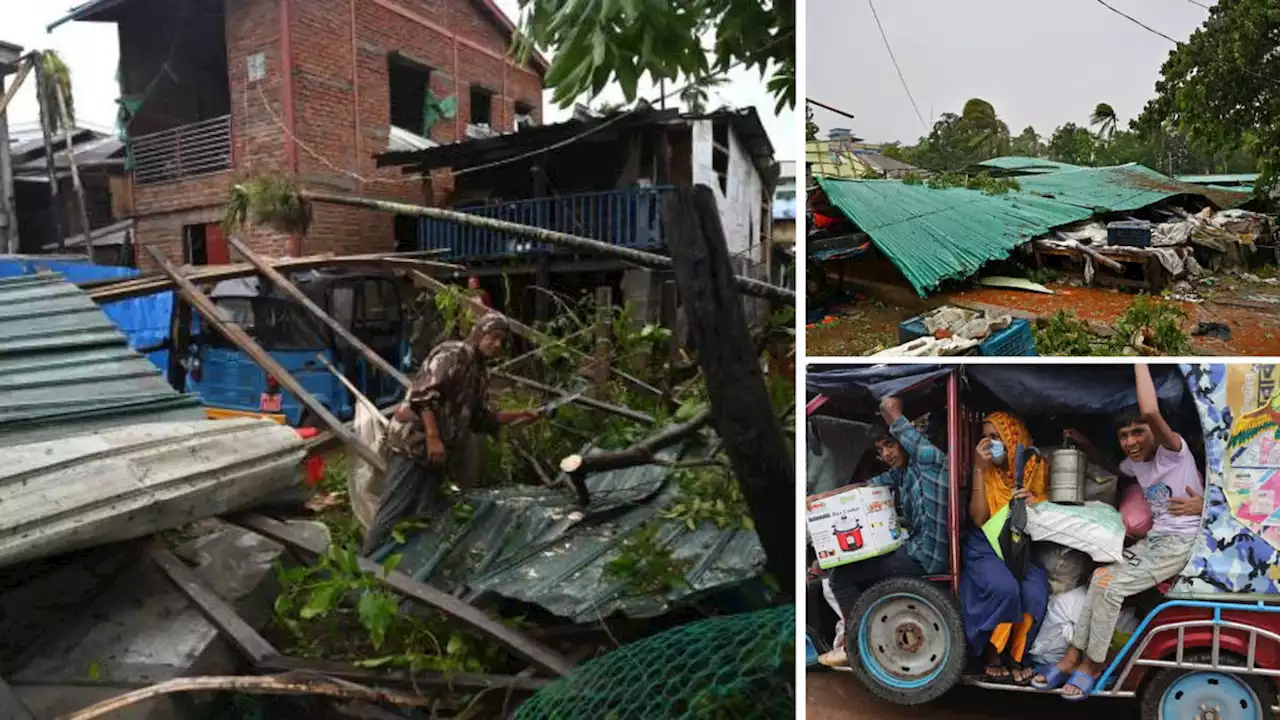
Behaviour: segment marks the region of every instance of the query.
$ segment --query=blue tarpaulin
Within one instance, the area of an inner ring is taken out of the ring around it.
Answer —
[[[950,368],[937,365],[892,364],[871,366],[809,366],[806,378],[807,389],[814,394],[825,394],[834,398],[857,400],[869,397],[877,401],[886,397],[900,394],[908,389],[933,379],[944,376],[950,372]]]
[[[146,351],[168,340],[173,302],[173,292],[165,292],[111,303],[103,306],[104,312],[125,335],[131,348],[144,353],[150,361],[163,371],[168,371],[168,350]],[[141,275],[138,270],[126,267],[106,266],[64,259],[48,260],[37,257],[10,258],[0,259],[0,278],[37,274],[41,272],[56,272],[73,283],[128,279]]]

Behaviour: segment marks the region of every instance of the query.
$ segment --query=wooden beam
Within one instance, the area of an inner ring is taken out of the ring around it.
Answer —
[[[389,686],[401,689],[411,688],[415,685],[426,688],[471,691],[511,691],[529,695],[548,684],[548,680],[539,678],[459,672],[441,672],[421,670],[411,672],[397,671],[377,671],[363,668],[347,663],[281,656],[266,660],[259,669],[269,672],[296,672],[313,673],[373,686]]]
[[[279,656],[279,652],[237,613],[233,607],[201,582],[194,572],[157,539],[152,539],[147,548],[147,555],[213,626],[230,641],[256,666]]]
[[[452,596],[398,571],[387,573],[383,567],[368,558],[360,557],[358,561],[362,571],[371,575],[390,588],[410,599],[429,607],[443,612],[506,646],[515,653],[546,671],[558,676],[566,675],[572,668],[572,664],[556,652],[491,618],[478,609]],[[328,548],[281,522],[261,515],[249,514],[231,518],[232,522],[268,538],[316,556],[323,554]]]
[[[173,290],[174,282],[164,275],[138,278],[107,284],[97,284],[86,294],[100,304]],[[386,255],[322,256],[279,260],[271,263],[277,270],[297,271],[328,266],[383,267],[388,265]],[[193,282],[211,282],[259,275],[258,269],[247,263],[209,268],[190,268],[182,275]],[[414,261],[408,265],[420,273],[423,269],[437,269],[453,271],[466,269],[462,266],[431,261]],[[401,262],[393,267],[402,267],[407,263]]]
[[[759,350],[746,321],[742,294],[733,281],[732,267],[713,191],[703,184],[693,188],[679,188],[668,198],[664,209],[680,294],[684,303],[697,360],[708,389],[714,421],[755,524],[757,534],[766,553],[766,569],[788,596],[794,591],[795,543],[795,513],[786,509],[794,503],[796,461],[771,402],[760,361]]]
[[[234,248],[269,281],[327,326],[345,342],[363,355],[368,361],[401,384],[406,389],[411,387],[410,379],[392,365],[314,302],[265,260],[252,250],[240,239],[229,235],[226,241]]]
[[[19,70],[14,81],[14,84],[7,89],[5,95],[0,100],[0,115],[4,114],[8,106],[21,88],[32,67],[35,60],[33,55],[29,55],[21,61]]]
[[[507,234],[603,255],[617,257],[644,267],[667,269],[674,267],[672,259],[663,255],[614,245],[594,239],[453,210],[329,193],[304,191],[299,194],[304,200],[373,209],[403,215],[426,217]],[[735,275],[730,267],[730,279],[743,293],[795,305],[796,299],[794,291],[748,277]]]
[[[352,395],[355,400],[375,416],[383,427],[387,426],[388,420],[382,416],[381,412],[373,402],[367,397],[325,357],[324,353],[317,353],[316,358]]]
[[[304,406],[318,417],[334,435],[380,472],[385,472],[386,467],[380,455],[353,434],[317,399],[306,390],[299,382],[240,327],[223,319],[215,304],[188,279],[183,277],[164,255],[151,246],[147,250],[155,261],[176,286],[176,291],[201,315],[203,320],[219,332],[238,348],[247,354],[264,370],[272,376]]]

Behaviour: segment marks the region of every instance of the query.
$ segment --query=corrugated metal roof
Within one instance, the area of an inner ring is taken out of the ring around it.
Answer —
[[[1132,163],[1126,165],[1096,168],[1079,168],[1038,175],[1030,175],[1017,179],[1024,193],[1033,193],[1097,212],[1121,212],[1137,210],[1178,195],[1201,195],[1220,208],[1230,208],[1246,202],[1250,197],[1244,193],[1232,193],[1177,181],[1139,164]]]
[[[1077,169],[1081,166],[1049,160],[1044,158],[1021,156],[1003,156],[984,161],[978,164],[985,167],[1006,170],[1019,170],[1031,173],[1044,173],[1070,169]]]
[[[734,529],[722,530],[709,523],[690,531],[682,521],[661,519],[660,513],[674,502],[679,492],[670,468],[648,465],[593,475],[587,480],[592,499],[585,512],[578,510],[568,492],[536,486],[475,491],[466,495],[475,512],[469,521],[459,526],[449,520],[441,529],[430,529],[409,538],[407,546],[383,549],[376,557],[380,559],[394,552],[403,554],[399,570],[472,599],[494,595],[537,605],[556,615],[583,624],[619,612],[639,618],[659,616],[682,600],[749,582],[762,571],[765,556],[755,532]],[[606,565],[619,554],[620,543],[645,523],[658,523],[657,541],[671,549],[674,560],[689,561],[688,587],[676,587],[663,596],[640,596],[606,573]],[[681,458],[679,449],[668,449],[659,456],[669,460]]]
[[[52,273],[0,279],[0,446],[32,442],[141,422],[199,420],[203,417],[197,398],[173,391],[155,366],[129,348],[125,337],[98,306],[77,287]]]
[[[1052,228],[1088,218],[1093,214],[1086,209],[1016,191],[995,195],[962,188],[934,189],[922,184],[908,184],[893,180],[838,180],[819,177],[818,183],[831,203],[847,215],[903,273],[921,296],[944,280],[968,277],[988,262],[1005,258],[1018,246]]]
[[[838,143],[827,141],[807,141],[806,146],[806,160],[808,172],[814,177],[821,177],[853,179],[873,175],[875,171],[847,148]]]
[[[1254,183],[1260,177],[1259,173],[1239,173],[1237,174],[1215,174],[1193,175],[1184,175],[1176,176],[1176,179],[1181,182],[1197,184],[1216,185],[1236,183]]]

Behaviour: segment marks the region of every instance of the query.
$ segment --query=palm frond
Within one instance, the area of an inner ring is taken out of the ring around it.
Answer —
[[[231,233],[242,229],[250,224],[270,227],[282,233],[303,235],[307,233],[312,217],[311,206],[300,194],[296,185],[290,179],[274,176],[264,176],[233,185],[231,195],[222,215],[222,226],[226,232]]]
[[[62,118],[56,88],[60,87],[67,107],[67,119],[74,127],[75,111],[70,70],[55,50],[45,50],[40,53],[39,58],[43,80],[41,88],[41,102],[47,114],[51,132],[56,133],[62,129]]]

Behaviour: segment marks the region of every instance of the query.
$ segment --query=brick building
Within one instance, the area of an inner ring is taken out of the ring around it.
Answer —
[[[440,203],[453,189],[447,172],[436,173],[426,182],[407,179],[394,169],[378,169],[374,157],[389,150],[421,147],[514,130],[517,123],[540,123],[544,59],[536,56],[523,66],[510,53],[513,25],[492,0],[95,0],[78,7],[52,27],[71,20],[116,23],[119,31],[121,104],[126,117],[131,178],[123,205],[136,220],[137,243],[159,247],[171,258],[197,264],[227,262],[228,250],[217,223],[235,180],[269,172],[294,177],[302,187],[388,199]],[[320,205],[305,241],[256,230],[248,241],[267,255],[391,251],[398,233],[413,235],[414,225],[377,211]],[[427,114],[448,98],[456,98],[456,116],[439,119],[424,135]],[[137,252],[140,267],[152,263],[146,251]]]

